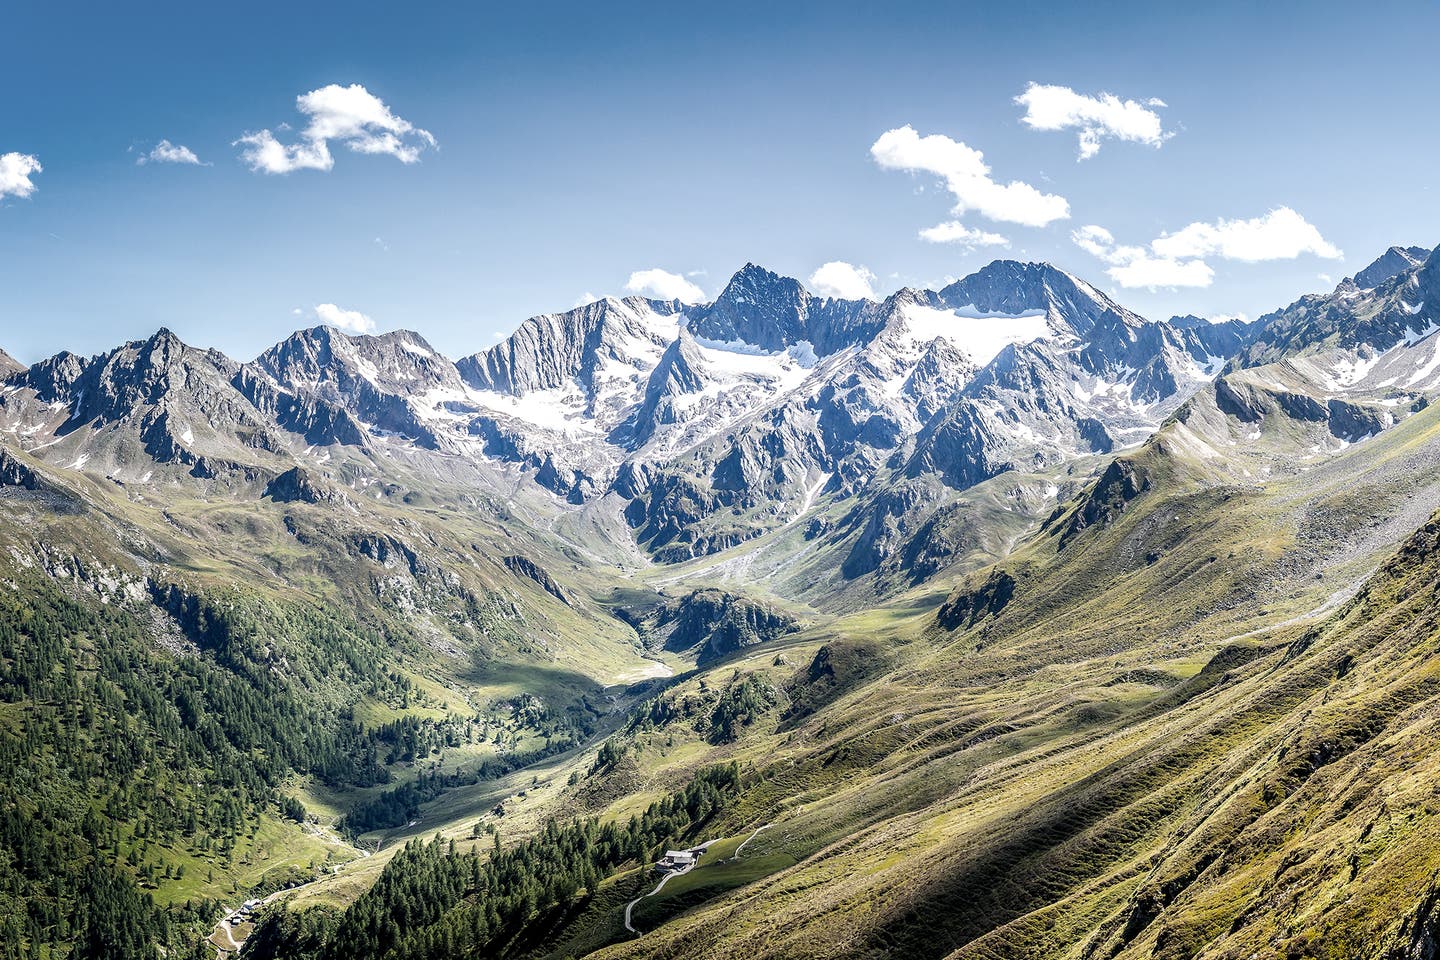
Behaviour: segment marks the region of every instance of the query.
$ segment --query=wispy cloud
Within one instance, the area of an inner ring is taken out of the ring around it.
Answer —
[[[862,299],[875,299],[876,295],[873,286],[876,276],[870,269],[843,261],[830,261],[819,267],[809,278],[808,284],[813,291],[824,296],[853,300]]]
[[[1149,288],[1208,287],[1213,281],[1214,271],[1206,262],[1197,259],[1185,260],[1157,255],[1147,247],[1117,244],[1112,234],[1104,228],[1097,225],[1087,225],[1072,232],[1072,240],[1082,249],[1110,265],[1107,274],[1123,288]]]
[[[937,133],[921,137],[911,126],[907,125],[883,133],[871,147],[871,155],[882,168],[928,173],[939,176],[956,201],[953,210],[957,216],[973,210],[990,220],[1038,227],[1069,217],[1069,202],[1061,196],[1046,193],[1023,181],[999,182],[994,179],[981,151]]]
[[[144,165],[148,163],[161,163],[195,165],[204,165],[197,155],[189,148],[183,145],[174,144],[167,139],[161,139],[149,152],[140,154],[136,161],[137,165]]]
[[[1141,101],[1123,100],[1111,94],[1085,95],[1065,86],[1040,84],[1031,82],[1023,93],[1015,98],[1015,102],[1027,109],[1020,121],[1034,130],[1051,131],[1074,129],[1078,131],[1080,161],[1098,154],[1102,140],[1108,138],[1144,144],[1158,148],[1175,133],[1164,129],[1156,108],[1167,107],[1164,101],[1152,98]]]
[[[1178,257],[1198,257],[1217,255],[1227,259],[1252,262],[1295,258],[1307,252],[1326,259],[1342,259],[1344,253],[1323,238],[1319,230],[1291,208],[1281,206],[1262,216],[1243,220],[1220,219],[1213,223],[1195,222],[1172,234],[1163,235],[1152,243],[1153,250],[1163,255]]]
[[[248,133],[236,140],[234,145],[243,147],[241,157],[255,172],[282,174],[309,169],[327,171],[333,168],[334,158],[329,147],[332,141],[342,144],[353,152],[389,155],[407,164],[418,162],[422,151],[437,147],[435,136],[394,114],[386,104],[360,84],[345,86],[332,84],[297,97],[297,109],[309,118],[308,124],[300,133],[298,143],[282,144],[269,129]]]
[[[984,246],[1008,246],[1009,242],[1007,238],[999,234],[969,227],[957,221],[947,221],[919,231],[920,238],[931,243],[944,243],[955,244],[968,249]]]
[[[702,303],[706,298],[704,291],[684,276],[658,268],[651,268],[631,273],[625,286],[626,292],[648,294],[662,300],[678,300],[688,303]]]
[[[358,311],[345,309],[331,303],[322,303],[314,307],[315,316],[323,323],[351,333],[368,334],[375,332],[376,324],[369,316]]]
[[[1207,261],[1210,257],[1245,262],[1293,259],[1307,253],[1338,260],[1344,254],[1323,238],[1319,230],[1292,209],[1281,206],[1260,217],[1242,220],[1219,220],[1213,223],[1195,222],[1174,233],[1163,234],[1146,246],[1120,245],[1106,228],[1091,224],[1072,232],[1072,241],[1110,266],[1107,272],[1121,287],[1208,287],[1213,280],[1214,271]]]
[[[36,156],[15,152],[0,154],[0,200],[9,195],[23,198],[31,196],[37,190],[31,176],[44,170]]]

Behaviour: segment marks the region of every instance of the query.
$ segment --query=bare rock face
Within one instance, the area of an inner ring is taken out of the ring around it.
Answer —
[[[36,472],[7,450],[0,448],[0,487],[16,487],[31,491],[40,489],[42,481]]]
[[[696,336],[723,343],[741,343],[775,353],[802,343],[809,343],[820,357],[873,340],[884,327],[882,306],[872,301],[813,297],[796,279],[782,277],[751,262],[735,274],[713,304],[696,310],[690,328]]]
[[[500,344],[461,360],[457,366],[466,383],[476,389],[517,396],[574,384],[594,389],[607,362],[633,362],[652,350],[657,356],[677,334],[683,305],[676,301],[657,301],[634,297],[621,300],[609,298],[563,313],[538,316],[525,321],[515,333]]]
[[[1373,289],[1385,281],[1420,265],[1431,256],[1432,251],[1416,246],[1405,247],[1392,246],[1382,255],[1353,277],[1353,284],[1361,290]]]
[[[504,558],[503,563],[505,567],[517,576],[532,581],[547,593],[568,605],[572,602],[565,592],[546,570],[530,558],[520,555],[512,555]]]
[[[376,336],[350,336],[328,327],[316,327],[296,334],[262,354],[250,367],[285,391],[316,405],[321,402],[344,412],[374,434],[400,437],[423,448],[438,449],[441,444],[425,414],[433,411],[432,403],[463,402],[463,387],[455,365],[432,349],[419,335],[405,330]]]
[[[297,466],[277,476],[266,485],[264,496],[280,503],[339,504],[349,502],[349,498],[342,492],[333,488],[321,481],[307,470]]]
[[[1093,486],[1061,535],[1062,545],[1082,531],[1092,526],[1108,524],[1125,511],[1129,504],[1151,487],[1150,480],[1143,469],[1125,458],[1117,458],[1110,463],[1097,482]]]
[[[663,638],[663,648],[676,652],[693,651],[702,665],[746,647],[782,637],[799,629],[801,625],[797,619],[770,606],[735,593],[714,589],[701,589],[662,604],[641,628],[649,635]]]
[[[999,613],[1011,601],[1017,586],[1015,578],[1004,570],[997,569],[992,571],[986,580],[977,588],[971,589],[961,588],[951,595],[937,613],[937,621],[943,629],[952,630],[971,627],[985,618]]]

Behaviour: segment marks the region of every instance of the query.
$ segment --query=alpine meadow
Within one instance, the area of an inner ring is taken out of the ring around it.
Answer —
[[[1440,956],[1440,201],[1427,170],[1440,138],[1423,104],[1439,79],[1440,8],[1430,1],[1248,5],[981,3],[655,5],[184,5],[19,7],[0,21],[0,359],[0,960],[911,960],[1427,960]]]

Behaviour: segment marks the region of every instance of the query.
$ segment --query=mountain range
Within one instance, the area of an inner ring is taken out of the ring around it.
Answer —
[[[165,331],[89,358],[64,352],[26,367],[0,354],[0,848],[0,934],[33,948],[93,938],[116,957],[193,949],[266,958],[664,956],[1060,957],[1431,956],[1440,946],[1439,757],[1434,752],[1440,458],[1440,253],[1398,245],[1328,293],[1308,295],[1256,320],[1146,319],[1057,266],[1001,260],[938,290],[902,289],[881,301],[816,298],[799,282],[747,263],[710,304],[614,297],[525,321],[501,343],[452,361],[413,331],[353,336],[327,326],[300,331],[245,363]],[[650,896],[653,853],[707,841],[698,866]]]

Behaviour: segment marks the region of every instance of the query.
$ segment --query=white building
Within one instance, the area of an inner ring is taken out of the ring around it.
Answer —
[[[680,870],[687,869],[695,865],[697,858],[697,853],[690,851],[681,851],[669,850],[656,864],[656,868],[662,870]]]

